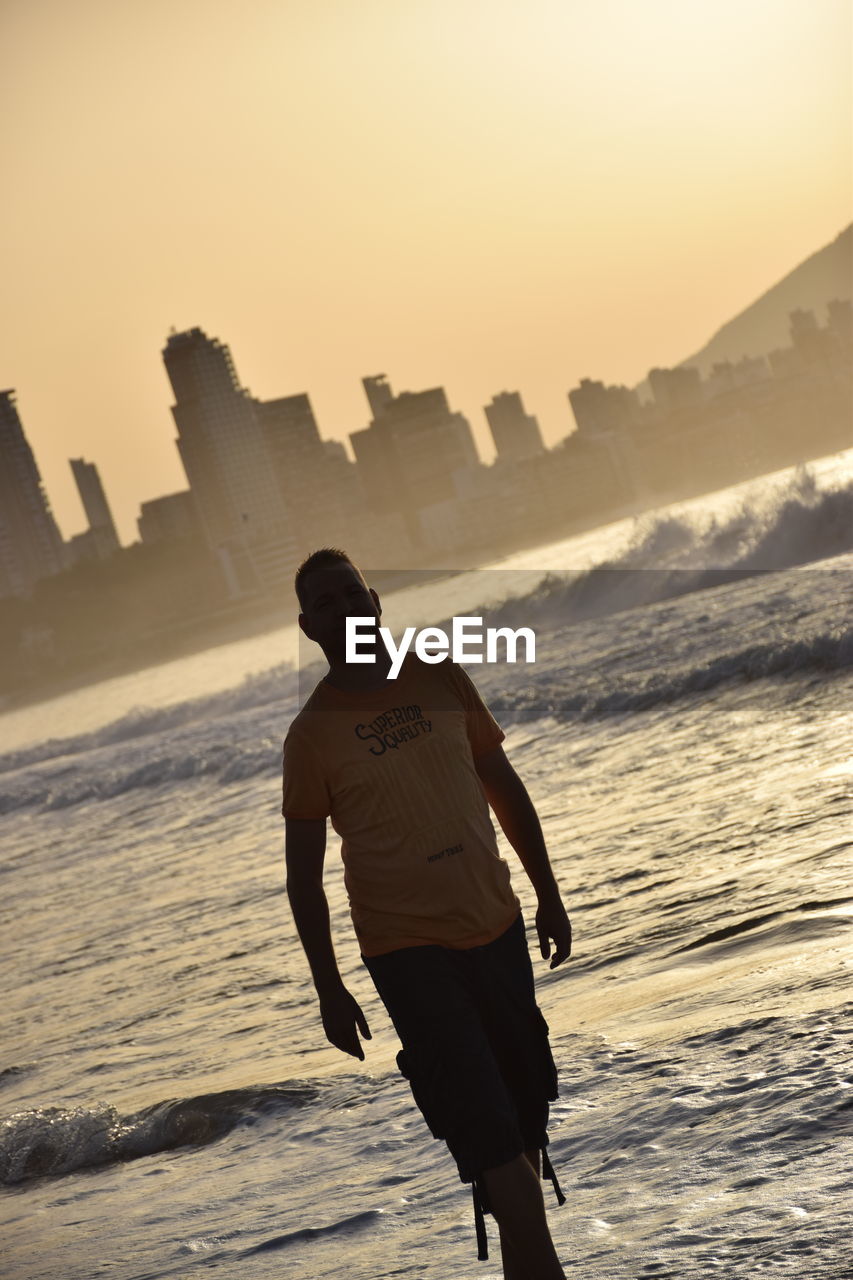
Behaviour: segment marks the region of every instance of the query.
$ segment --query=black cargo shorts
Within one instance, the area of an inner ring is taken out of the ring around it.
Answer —
[[[403,1045],[396,1060],[434,1137],[445,1141],[455,1160],[462,1182],[474,1182],[485,1170],[504,1164],[526,1151],[546,1149],[549,1102],[557,1097],[557,1075],[548,1040],[548,1026],[536,1003],[533,975],[522,915],[494,942],[461,951],[434,945],[406,948],[379,956],[363,958]]]

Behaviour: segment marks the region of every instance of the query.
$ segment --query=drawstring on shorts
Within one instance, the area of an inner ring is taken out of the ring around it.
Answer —
[[[552,1183],[558,1206],[562,1206],[566,1202],[566,1198],[560,1186],[555,1172],[548,1156],[546,1148],[542,1148],[542,1178],[548,1178]]]
[[[478,1250],[478,1260],[488,1260],[488,1243],[485,1225],[484,1213],[492,1213],[486,1195],[485,1188],[480,1179],[474,1178],[472,1182],[472,1189],[476,1235]]]

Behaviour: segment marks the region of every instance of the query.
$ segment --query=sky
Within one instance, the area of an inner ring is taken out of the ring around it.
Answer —
[[[86,526],[67,459],[82,455],[100,470],[123,542],[134,540],[140,502],[184,487],[161,352],[170,330],[196,326],[229,345],[242,383],[261,399],[308,392],[323,438],[344,439],[370,420],[360,378],[385,372],[396,392],[444,385],[452,407],[469,417],[484,461],[494,456],[482,408],[497,391],[518,389],[552,445],[574,429],[566,392],[584,377],[634,386],[652,366],[673,364],[695,352],[724,323],[849,224],[853,207],[853,5],[850,0],[0,0],[2,199],[0,203],[0,389],[12,388],[60,529],[67,538]]]

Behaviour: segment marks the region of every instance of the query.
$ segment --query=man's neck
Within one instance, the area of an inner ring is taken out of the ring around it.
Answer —
[[[329,670],[324,680],[333,687],[349,692],[356,692],[377,690],[386,686],[391,665],[391,659],[387,651],[380,651],[377,647],[376,662],[351,664],[342,659],[329,659]]]

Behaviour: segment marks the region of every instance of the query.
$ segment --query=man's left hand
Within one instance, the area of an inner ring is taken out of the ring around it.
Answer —
[[[566,911],[558,895],[540,899],[535,919],[541,954],[546,960],[551,954],[551,939],[554,944],[554,952],[549,968],[554,969],[570,957],[572,948],[572,928]]]

